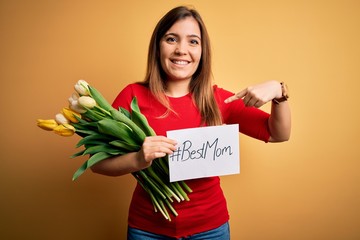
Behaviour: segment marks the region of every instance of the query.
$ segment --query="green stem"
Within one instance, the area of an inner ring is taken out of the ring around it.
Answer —
[[[149,195],[154,208],[154,212],[158,212],[158,209],[160,206],[156,200],[153,194],[149,188],[144,184],[143,183],[141,179],[136,173],[132,173],[132,174],[140,185]],[[167,217],[165,216],[167,215],[163,214],[165,218]]]
[[[168,220],[171,221],[171,218],[167,211],[163,201],[160,199],[159,200],[159,201],[161,208],[164,212],[166,215]]]
[[[179,203],[180,201],[180,200],[178,196],[162,181],[154,171],[152,168],[153,167],[150,167],[146,169],[149,173],[151,177],[155,179],[164,189],[166,192],[167,197],[170,199],[172,198],[170,197],[174,197]]]
[[[149,183],[152,189],[153,189],[164,199],[168,198],[166,197],[168,196],[165,196],[162,192],[156,185],[147,175],[143,170],[141,170],[137,172],[142,176],[140,177],[143,177],[145,181]]]
[[[184,198],[187,202],[188,201],[190,200],[188,196],[182,188],[178,182],[174,182],[175,187],[177,188],[180,193]]]
[[[171,204],[166,198],[165,201],[165,202],[171,211],[175,216],[178,216],[178,214]]]
[[[154,211],[157,212],[157,208],[164,217],[166,219],[170,221],[171,221],[167,212],[166,209],[165,209],[159,204],[160,198],[158,201],[152,192],[148,189],[148,191],[147,191],[149,194],[152,201],[154,207]]]
[[[186,189],[188,193],[192,193],[193,192],[191,188],[183,181],[180,181],[180,184]]]
[[[185,200],[183,196],[177,188],[177,187],[174,183],[170,183],[171,188],[172,188],[177,195],[181,200],[182,201],[184,201]]]
[[[159,162],[161,166],[161,167],[166,174],[169,175],[169,173],[168,162],[166,158],[161,158],[160,157]]]

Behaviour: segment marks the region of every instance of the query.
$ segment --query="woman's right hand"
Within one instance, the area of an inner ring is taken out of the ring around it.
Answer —
[[[146,137],[143,143],[142,147],[138,153],[137,151],[137,156],[136,158],[138,163],[138,167],[139,169],[143,169],[148,167],[151,166],[152,162],[154,159],[166,156],[166,154],[172,154],[175,149],[176,151],[176,141],[173,140],[163,136],[148,136],[150,137]]]
[[[141,148],[139,152],[133,152],[125,154],[112,157],[101,161],[92,166],[91,168],[93,172],[109,176],[119,176],[130,173],[138,171],[146,168],[151,165],[153,160],[157,158],[166,156],[166,154],[171,154],[176,148],[176,141],[170,139],[163,136],[149,136],[151,137],[146,137]]]

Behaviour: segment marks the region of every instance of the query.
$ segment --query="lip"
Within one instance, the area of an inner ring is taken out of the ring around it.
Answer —
[[[191,61],[184,59],[170,59],[170,61],[174,64],[182,66],[186,66],[186,65],[190,64]]]

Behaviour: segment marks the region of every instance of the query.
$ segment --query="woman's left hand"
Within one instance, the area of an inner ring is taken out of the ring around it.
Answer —
[[[233,96],[230,97],[225,100],[225,103],[229,103],[236,100],[241,99],[243,99],[245,106],[250,107],[254,106],[254,107],[258,108],[275,98],[280,98],[282,95],[281,85],[279,81],[271,80],[263,83],[247,87]]]

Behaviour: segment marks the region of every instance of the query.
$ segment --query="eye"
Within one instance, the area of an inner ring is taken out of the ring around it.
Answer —
[[[191,45],[199,45],[199,41],[195,39],[191,39],[190,42]]]
[[[171,43],[176,42],[176,38],[174,37],[167,37],[165,40],[166,42]]]

